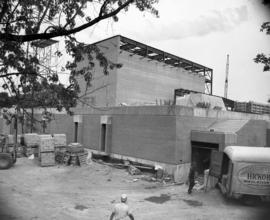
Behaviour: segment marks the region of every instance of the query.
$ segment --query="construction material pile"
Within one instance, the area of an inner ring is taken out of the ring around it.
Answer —
[[[27,133],[20,136],[18,141],[19,145],[22,149],[22,153],[27,157],[31,159],[37,156],[41,166],[54,166],[57,162],[58,164],[73,165],[77,165],[81,166],[82,165],[87,164],[88,151],[85,150],[81,144],[77,143],[72,143],[67,146],[66,134],[44,134],[40,135],[35,133]],[[9,144],[14,147],[14,141],[13,135],[9,135]]]
[[[54,140],[52,136],[50,135],[39,135],[39,151],[38,156],[40,163],[41,166],[54,166],[55,164],[55,151]]]
[[[65,153],[66,151],[66,135],[64,134],[44,134],[40,135],[35,133],[27,133],[22,136],[22,141],[20,141],[21,145],[23,149],[23,154],[28,157],[38,157],[41,166],[54,166],[56,163],[56,156],[58,152],[62,152]]]
[[[23,154],[27,157],[31,156],[33,154],[36,156],[38,156],[39,137],[40,136],[36,133],[27,133],[23,135],[23,140],[21,144],[22,144],[23,152]]]
[[[72,143],[67,146],[66,151],[67,152],[63,153],[62,157],[58,157],[58,159],[57,159],[59,163],[62,163],[66,165],[77,165],[81,166],[86,164],[87,163],[87,159],[88,153],[83,147],[81,144],[77,143]],[[59,152],[58,155],[60,155]]]

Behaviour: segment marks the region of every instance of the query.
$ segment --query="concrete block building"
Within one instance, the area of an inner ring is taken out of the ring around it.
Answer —
[[[86,105],[88,104],[98,106],[118,106],[122,104],[131,105],[154,105],[171,101],[174,99],[174,89],[182,88],[192,90],[199,92],[203,92],[207,89],[208,93],[212,93],[212,69],[188,60],[165,52],[119,35],[114,37],[95,43],[111,62],[121,64],[122,68],[115,68],[109,71],[109,75],[104,75],[102,68],[97,60],[94,60],[95,64],[93,75],[92,86],[87,88],[83,77],[77,79],[81,88],[81,92],[80,96],[82,96]],[[88,65],[88,59],[83,60],[85,61],[78,63],[78,69],[82,68]]]
[[[212,150],[222,151],[225,146],[232,145],[255,146],[270,146],[270,117],[267,115],[261,115],[249,114],[227,111],[222,111],[210,110],[180,106],[124,106],[108,108],[107,111],[94,110],[93,108],[79,108],[75,111],[82,117],[78,132],[79,136],[78,141],[95,152],[117,158],[125,159],[151,165],[160,165],[173,175],[177,181],[184,181],[187,177],[190,164],[192,158],[199,164],[200,172],[207,168],[211,152]]]
[[[121,36],[116,36],[96,43],[110,62],[122,64],[121,68],[110,69],[108,75],[104,75],[103,70],[98,61],[94,59],[95,65],[93,71],[92,87],[87,87],[83,78],[77,78],[80,85],[83,103],[74,108],[75,116],[69,116],[65,114],[55,114],[55,120],[51,121],[47,128],[47,133],[65,133],[69,143],[75,141],[79,142],[96,153],[129,160],[151,165],[161,165],[168,173],[173,174],[176,181],[186,181],[191,161],[193,160],[197,162],[202,172],[209,167],[211,151],[222,151],[228,145],[240,145],[270,147],[270,115],[264,115],[227,111],[222,108],[210,109],[193,106],[172,105],[176,90],[181,94],[185,90],[212,95],[213,69]],[[79,69],[87,66],[89,61],[86,59],[77,65]],[[0,119],[0,130],[7,130],[3,125],[2,119]]]
[[[224,147],[231,144],[253,146],[270,146],[270,115],[259,115],[233,112],[229,111],[182,106],[170,105],[176,89],[212,94],[213,84],[212,86],[213,73],[212,69],[185,59],[121,36],[116,36],[96,43],[110,61],[121,64],[122,68],[110,70],[109,75],[104,75],[97,60],[94,67],[92,86],[88,88],[85,85],[84,79],[80,78],[78,80],[82,89],[81,94],[84,98],[86,104],[78,106],[75,110],[76,115],[82,118],[78,124],[78,142],[98,153],[120,158],[152,165],[160,164],[179,181],[186,180],[191,161],[195,160],[199,165],[201,172],[209,167],[211,151],[222,151]],[[78,64],[78,68],[87,66],[87,59]]]

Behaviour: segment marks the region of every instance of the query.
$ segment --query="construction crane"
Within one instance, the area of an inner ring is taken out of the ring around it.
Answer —
[[[224,97],[227,98],[228,88],[228,81],[229,67],[229,56],[227,53],[227,58],[226,69],[226,73],[225,84],[224,93]]]

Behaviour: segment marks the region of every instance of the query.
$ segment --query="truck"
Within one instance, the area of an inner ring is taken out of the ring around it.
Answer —
[[[214,172],[219,180],[218,185],[222,192],[226,197],[239,199],[241,198],[254,197],[266,198],[268,201],[270,197],[270,147],[241,146],[227,146],[223,152],[217,152],[221,153],[221,157],[216,156],[212,158],[219,158],[220,166],[219,167],[216,159],[216,166],[213,166]]]

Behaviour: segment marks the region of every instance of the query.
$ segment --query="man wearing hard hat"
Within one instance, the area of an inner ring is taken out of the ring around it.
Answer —
[[[122,194],[121,197],[121,203],[119,203],[115,204],[114,209],[110,217],[110,220],[123,220],[127,218],[125,217],[129,217],[132,220],[134,220],[134,218],[132,214],[130,212],[129,208],[127,204],[127,196],[126,194]]]

